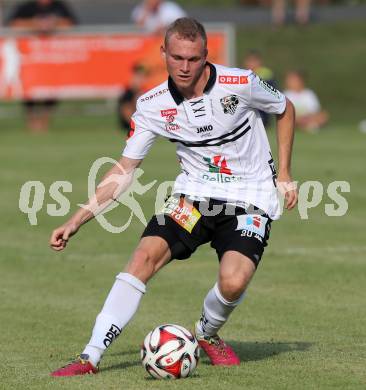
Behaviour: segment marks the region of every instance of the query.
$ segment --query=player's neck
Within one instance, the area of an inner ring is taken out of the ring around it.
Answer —
[[[179,89],[184,98],[188,100],[197,97],[202,96],[206,85],[209,79],[210,75],[210,66],[206,64],[199,78],[198,79],[191,88],[187,88],[185,89],[181,88]]]

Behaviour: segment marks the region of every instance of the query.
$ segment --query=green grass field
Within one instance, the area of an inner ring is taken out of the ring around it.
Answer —
[[[46,191],[42,210],[37,214],[38,226],[30,226],[26,215],[20,212],[18,206],[20,188],[25,181],[40,180],[47,189],[56,179],[72,182],[73,192],[67,195],[73,209],[87,198],[87,173],[94,160],[102,156],[118,157],[125,140],[116,130],[113,116],[85,117],[71,112],[68,117],[62,116],[70,104],[60,109],[50,133],[44,136],[33,136],[23,131],[21,117],[0,120],[1,237],[0,244],[0,389],[147,389],[366,389],[366,277],[365,206],[365,152],[366,136],[358,131],[353,113],[361,114],[364,105],[338,115],[323,132],[315,135],[297,134],[294,155],[293,174],[298,181],[319,180],[325,188],[334,180],[349,181],[352,192],[344,194],[350,207],[344,217],[327,217],[324,204],[332,202],[325,192],[322,204],[309,211],[309,220],[301,220],[296,209],[273,225],[272,234],[261,265],[244,302],[234,313],[220,334],[235,347],[242,360],[241,366],[233,368],[213,368],[203,356],[194,377],[176,382],[151,380],[140,364],[139,348],[144,337],[154,326],[166,322],[177,323],[190,328],[199,315],[203,298],[214,282],[217,270],[215,253],[208,245],[201,248],[189,261],[171,263],[152,280],[137,315],[105,356],[98,376],[66,379],[52,379],[48,373],[75,356],[89,339],[92,326],[117,273],[122,269],[139,238],[144,226],[135,218],[126,233],[114,234],[106,232],[94,221],[85,226],[70,242],[66,252],[56,253],[47,248],[50,231],[67,218],[47,216],[46,205],[54,202]],[[143,165],[145,173],[140,182],[173,180],[178,171],[171,143],[158,141]],[[146,219],[152,214],[155,194],[152,189],[143,196],[135,195],[142,204]],[[128,212],[122,206],[111,212],[110,220],[119,226],[127,220]],[[271,129],[269,136],[275,150],[275,133]],[[340,102],[328,103],[335,113]],[[315,76],[324,71],[324,63]]]

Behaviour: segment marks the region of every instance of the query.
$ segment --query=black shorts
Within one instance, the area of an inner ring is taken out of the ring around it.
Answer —
[[[268,216],[256,207],[245,208],[231,205],[223,201],[212,199],[205,201],[191,201],[188,197],[175,195],[168,198],[161,213],[152,217],[141,237],[154,236],[159,236],[167,242],[171,251],[171,259],[187,259],[200,245],[211,242],[211,246],[215,249],[220,260],[225,252],[231,250],[239,252],[251,259],[257,268],[260,261],[269,237],[272,220]]]

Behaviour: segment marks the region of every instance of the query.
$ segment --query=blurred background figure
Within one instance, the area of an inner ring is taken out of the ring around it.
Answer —
[[[254,49],[250,49],[246,54],[243,61],[243,69],[249,69],[256,73],[260,78],[277,89],[279,88],[275,79],[273,71],[268,67],[264,65],[262,55],[260,51]],[[270,114],[260,111],[259,110],[264,126],[268,126],[270,119]]]
[[[163,33],[167,26],[179,18],[186,16],[186,12],[178,5],[174,2],[157,0],[145,0],[133,9],[131,17],[134,22],[139,27],[150,33],[159,34]]]
[[[18,48],[17,42],[14,38],[10,37],[5,39],[0,49],[0,56],[2,64],[0,71],[0,96],[2,97],[9,96],[14,97],[19,99],[22,94],[23,89],[22,86],[22,81],[20,76],[21,64],[21,54]]]
[[[136,102],[139,96],[145,92],[144,85],[146,82],[147,71],[142,65],[138,64],[134,66],[130,84],[126,89],[121,95],[118,100],[118,114],[119,122],[121,130],[127,132],[130,128],[130,122],[132,114],[136,111]]]
[[[3,8],[3,0],[0,0],[0,27],[4,27],[3,23],[4,19]]]
[[[291,100],[295,107],[296,113],[296,126],[307,132],[314,132],[327,123],[329,116],[327,112],[321,109],[319,100],[315,92],[310,89],[306,88],[305,81],[305,77],[303,72],[296,70],[291,70],[286,74],[285,83],[285,89],[284,94]]]
[[[50,34],[60,28],[73,26],[77,21],[70,9],[64,1],[56,0],[35,0],[33,1],[27,1],[20,4],[15,8],[8,21],[8,24],[12,27],[30,30],[37,33],[46,34]]]
[[[294,0],[295,6],[295,20],[297,24],[304,25],[309,22],[310,12],[311,0]],[[287,0],[272,0],[272,23],[277,26],[282,26],[286,21],[286,16]]]
[[[69,8],[63,1],[57,0],[38,0],[34,1],[27,1],[18,5],[10,16],[7,24],[14,29],[19,29],[42,35],[49,35],[60,29],[69,28],[77,23],[75,16]],[[37,100],[28,99],[23,102],[26,114],[27,127],[33,132],[38,133],[47,131],[49,126],[50,116],[57,103],[55,99]]]

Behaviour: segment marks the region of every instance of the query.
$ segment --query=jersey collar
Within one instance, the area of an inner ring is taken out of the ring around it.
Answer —
[[[181,104],[184,100],[184,96],[180,93],[171,77],[169,75],[168,82],[168,87],[172,97],[177,105]],[[207,63],[207,64],[210,68],[210,75],[206,85],[204,89],[204,93],[210,90],[214,85],[216,81],[216,73],[217,75],[216,69],[214,65],[208,62]]]

